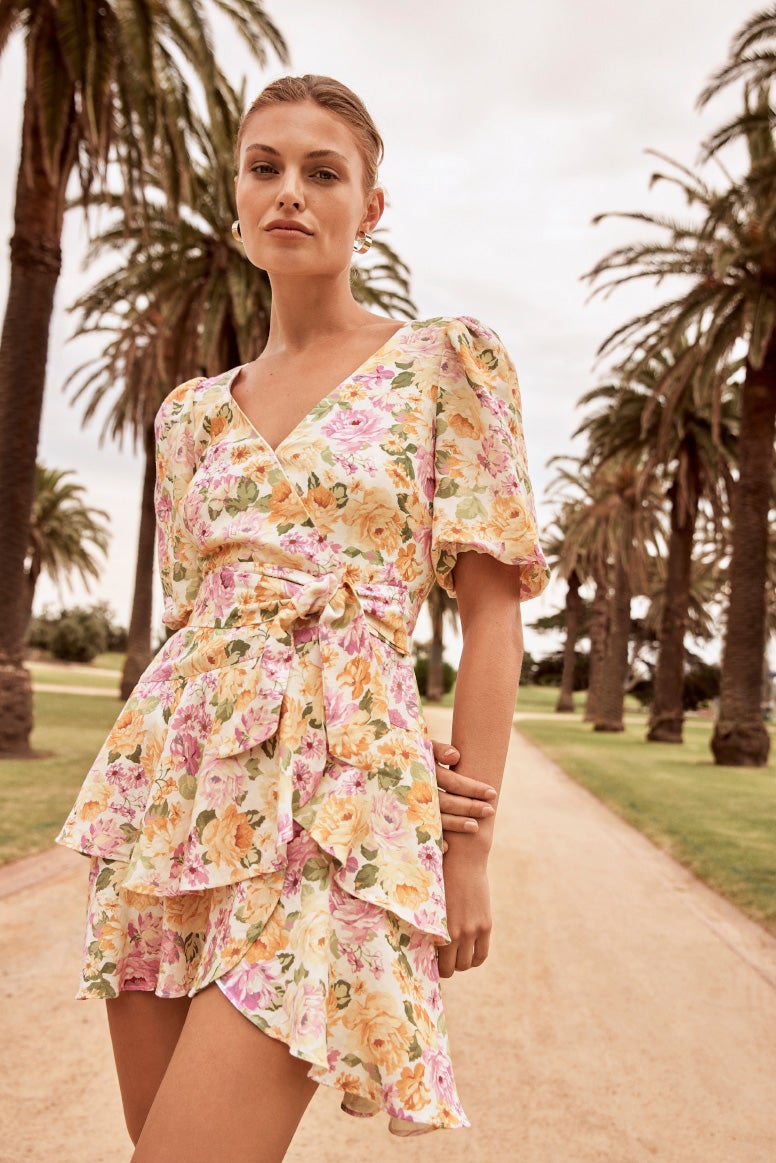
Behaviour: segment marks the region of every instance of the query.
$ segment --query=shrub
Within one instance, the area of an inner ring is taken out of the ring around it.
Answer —
[[[75,607],[60,610],[57,614],[47,612],[32,619],[28,636],[29,646],[50,651],[54,657],[63,661],[80,662],[89,662],[106,650],[120,651],[126,649],[127,631],[115,624],[113,614],[107,602],[99,602],[90,607]]]
[[[538,661],[535,665],[532,682],[541,686],[560,686],[563,667],[563,652],[556,652]],[[573,689],[577,691],[585,689],[589,686],[589,652],[576,651]]]
[[[428,659],[426,655],[421,655],[415,659],[414,668],[419,690],[421,695],[425,695],[427,681],[428,667]],[[444,694],[448,693],[453,687],[457,674],[457,670],[449,663],[443,661],[443,678],[442,685]]]

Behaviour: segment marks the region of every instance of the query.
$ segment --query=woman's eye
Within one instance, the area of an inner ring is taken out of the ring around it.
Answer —
[[[338,180],[338,175],[332,171],[326,170],[320,170],[315,172],[314,176],[322,178],[326,180]]]
[[[251,167],[251,172],[260,173],[273,173],[275,172],[274,168],[268,163],[258,163]]]

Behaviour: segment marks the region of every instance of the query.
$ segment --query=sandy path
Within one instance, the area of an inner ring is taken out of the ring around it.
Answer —
[[[705,888],[516,735],[512,741],[491,866],[495,925],[491,956],[484,966],[444,982],[459,1089],[473,1128],[400,1141],[388,1135],[383,1117],[357,1121],[339,1113],[336,1092],[320,1088],[287,1156],[288,1163],[388,1163],[392,1160],[433,1163],[765,1163],[776,1157],[776,940]],[[0,971],[4,1080],[0,1093],[0,1159],[5,1163],[126,1163],[132,1151],[123,1123],[102,1002],[73,1000],[79,963],[87,861],[57,847],[52,852],[0,870]],[[433,736],[449,737],[450,711],[427,711]],[[112,1139],[116,1147],[97,1156],[92,1143]]]

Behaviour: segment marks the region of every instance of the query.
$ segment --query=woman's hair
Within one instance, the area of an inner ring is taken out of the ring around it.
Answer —
[[[381,136],[361,99],[344,84],[328,76],[307,74],[302,76],[284,76],[268,84],[251,104],[240,121],[235,148],[235,155],[237,160],[245,124],[250,116],[258,110],[281,102],[296,103],[310,100],[337,115],[347,122],[357,139],[363,164],[365,190],[370,190],[376,185],[378,166],[384,156],[384,145]]]

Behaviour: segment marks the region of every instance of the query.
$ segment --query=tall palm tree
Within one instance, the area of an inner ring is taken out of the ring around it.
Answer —
[[[643,481],[657,480],[664,489],[668,504],[670,528],[661,621],[658,630],[659,648],[648,740],[682,743],[683,717],[684,639],[689,610],[694,538],[701,504],[706,500],[719,527],[732,484],[730,467],[734,453],[737,421],[734,395],[731,389],[722,397],[716,422],[712,421],[707,392],[697,382],[697,377],[676,374],[681,355],[691,344],[683,335],[671,350],[662,351],[636,376],[620,385],[607,384],[590,391],[579,403],[603,405],[585,420],[577,431],[586,435],[600,463],[625,453],[636,453]],[[721,369],[724,382],[729,382],[738,365]]]
[[[611,559],[608,545],[589,537],[590,514],[594,512],[597,499],[595,493],[596,484],[589,464],[580,457],[556,456],[551,458],[547,465],[557,467],[557,475],[549,484],[548,497],[557,499],[560,505],[557,526],[562,539],[557,556],[557,564],[562,574],[580,568],[594,584],[594,593],[590,609],[589,626],[590,648],[590,666],[584,716],[585,721],[595,721],[604,672],[604,661],[609,630],[609,603],[611,572]]]
[[[126,657],[120,695],[126,699],[150,659],[155,531],[153,496],[155,473],[154,415],[172,385],[198,374],[211,375],[253,359],[266,343],[272,301],[267,273],[250,264],[230,233],[235,214],[232,151],[245,98],[223,81],[221,87],[221,111],[215,123],[193,118],[191,134],[190,198],[182,199],[174,213],[164,203],[150,199],[142,215],[110,224],[91,244],[90,258],[117,253],[121,261],[74,305],[82,313],[78,333],[102,332],[112,337],[101,355],[78,368],[68,382],[80,381],[73,399],[85,397],[84,424],[92,419],[103,403],[110,405],[101,433],[121,442],[127,432],[144,447],[145,465],[135,583]],[[374,244],[375,257],[352,278],[355,297],[394,315],[412,317],[417,309],[409,296],[409,270],[379,235]],[[162,175],[147,166],[145,177],[148,190],[161,189]],[[112,207],[121,210],[120,199],[113,198]]]
[[[106,554],[110,538],[108,515],[104,510],[86,505],[83,500],[84,486],[66,478],[73,475],[73,470],[54,470],[37,464],[35,496],[32,512],[26,576],[27,580],[26,639],[37,582],[43,572],[58,585],[74,571],[88,586],[88,580],[99,576],[100,568],[92,550]]]
[[[568,500],[563,503],[555,520],[545,537],[545,552],[555,573],[566,580],[566,591],[564,617],[565,633],[561,682],[555,711],[561,713],[574,711],[574,685],[577,641],[580,633],[584,603],[580,590],[587,578],[588,565],[582,547],[566,537],[566,529],[573,519],[575,503]]]
[[[142,169],[154,158],[163,176],[165,193],[173,203],[186,191],[188,167],[186,132],[193,111],[188,77],[198,76],[209,109],[217,111],[222,77],[212,55],[212,31],[202,0],[136,0],[131,6],[118,0],[0,0],[0,53],[17,30],[25,37],[26,87],[11,250],[11,277],[0,346],[0,515],[0,595],[6,615],[0,626],[0,754],[28,754],[33,711],[29,677],[22,663],[26,588],[25,569],[51,316],[61,264],[61,241],[68,183],[75,177],[86,204],[111,172],[120,173],[126,206],[143,201]],[[282,60],[287,59],[284,42],[259,0],[213,0],[212,8],[227,15],[261,61],[269,47]]]
[[[615,330],[598,350],[600,355],[622,345],[641,353],[631,370],[636,374],[682,333],[692,329],[700,336],[678,359],[683,374],[694,373],[708,391],[713,424],[718,416],[723,385],[715,372],[741,340],[745,346],[745,370],[740,402],[739,469],[734,493],[729,603],[723,657],[720,706],[711,746],[717,763],[760,766],[767,762],[770,742],[761,714],[761,680],[765,643],[765,603],[766,563],[776,410],[776,154],[772,129],[761,122],[745,129],[750,169],[740,178],[719,191],[682,165],[665,158],[677,172],[653,174],[653,181],[664,180],[678,186],[699,214],[685,222],[643,212],[614,215],[657,226],[664,233],[663,241],[630,244],[613,250],[583,277],[596,284],[593,295],[640,278],[662,280],[673,274],[691,280],[685,292]],[[767,93],[759,93],[757,109],[765,116]],[[747,97],[745,118],[752,113]]]

